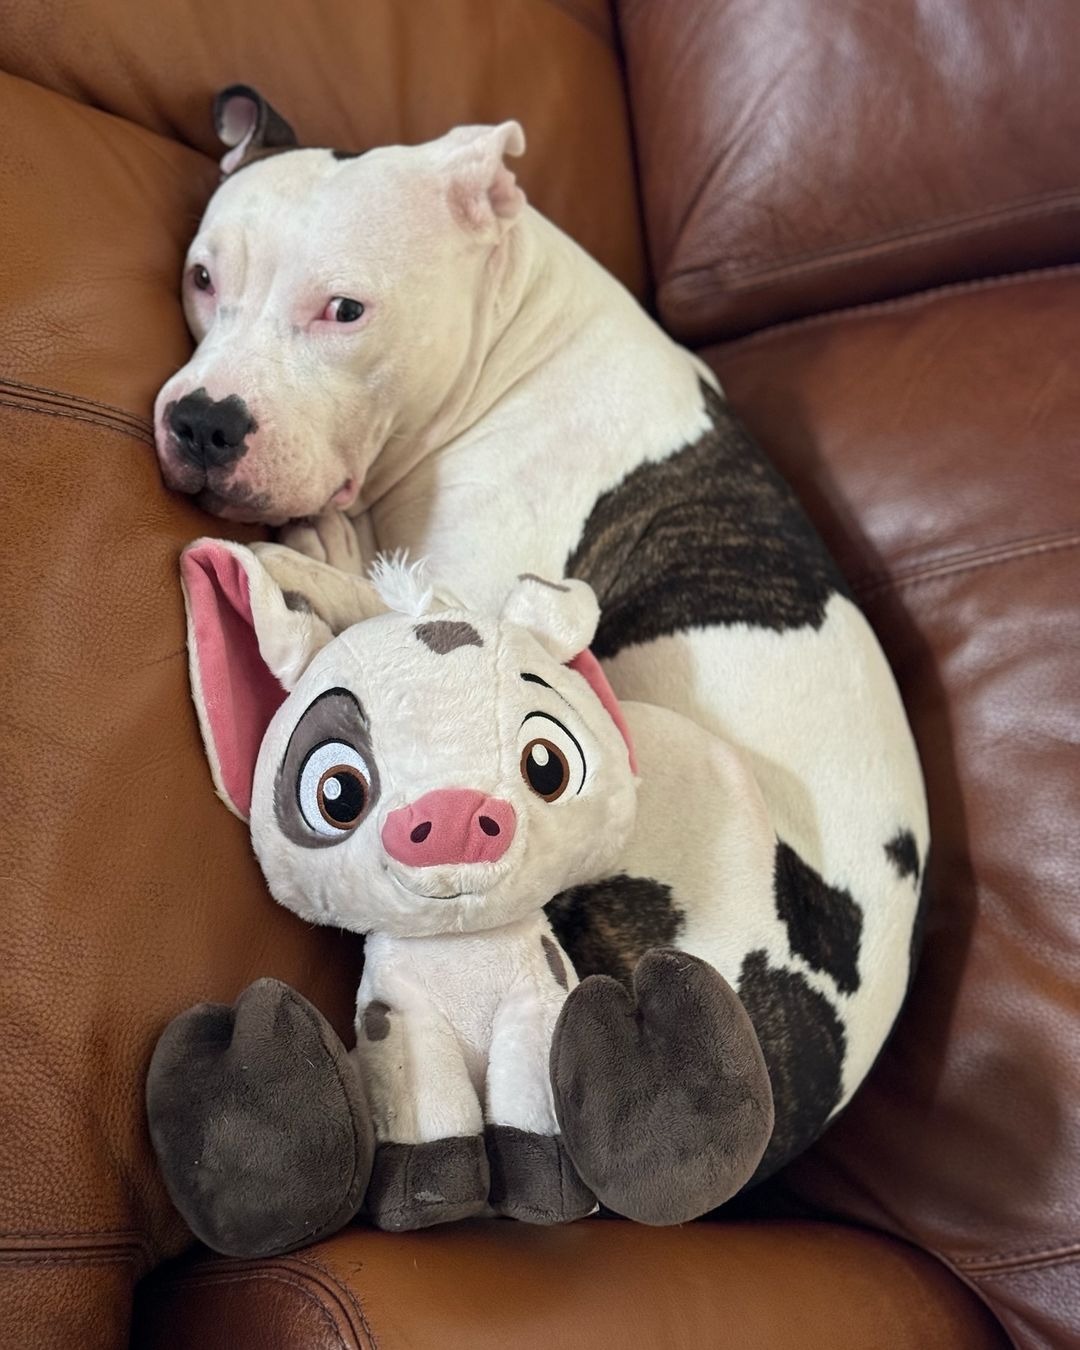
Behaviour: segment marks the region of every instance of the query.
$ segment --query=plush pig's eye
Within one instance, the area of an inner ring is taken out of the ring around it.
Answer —
[[[585,756],[579,741],[562,722],[544,713],[532,712],[522,722],[523,747],[520,759],[520,772],[528,787],[545,801],[554,802],[576,783],[575,794],[581,792],[586,776]]]
[[[327,741],[316,746],[303,761],[297,780],[297,801],[306,823],[319,834],[331,837],[354,829],[365,814],[371,795],[369,768],[363,757],[355,748],[342,741]]]

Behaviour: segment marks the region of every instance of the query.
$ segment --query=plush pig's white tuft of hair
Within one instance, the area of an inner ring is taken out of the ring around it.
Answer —
[[[373,586],[389,609],[413,617],[420,617],[430,612],[435,605],[435,592],[427,574],[427,560],[422,558],[410,564],[406,550],[399,550],[389,555],[382,554],[377,557],[370,570],[369,576]]]

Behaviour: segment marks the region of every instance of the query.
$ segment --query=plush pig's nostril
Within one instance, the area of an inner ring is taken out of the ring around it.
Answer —
[[[389,813],[383,825],[382,840],[387,853],[397,861],[413,867],[492,862],[502,857],[512,842],[516,828],[516,816],[510,803],[475,790],[453,788],[429,792],[411,804]]]

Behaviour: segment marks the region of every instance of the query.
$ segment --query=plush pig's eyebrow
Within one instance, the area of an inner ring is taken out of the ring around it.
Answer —
[[[543,679],[534,673],[526,672],[521,672],[520,678],[524,681],[541,685],[543,687],[552,691],[572,708],[574,706],[560,692]]]

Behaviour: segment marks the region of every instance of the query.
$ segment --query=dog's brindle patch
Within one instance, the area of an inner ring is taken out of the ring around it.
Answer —
[[[616,487],[599,498],[566,565],[566,574],[589,582],[597,593],[603,615],[591,650],[606,659],[626,647],[694,628],[742,623],[776,631],[823,624],[826,603],[833,593],[847,594],[845,583],[795,498],[714,389],[701,384],[712,426],[697,440],[660,461],[639,465]]]
[[[582,980],[589,974],[608,974],[628,985],[638,961],[652,947],[676,945],[685,921],[685,913],[674,904],[670,887],[651,878],[630,876],[622,873],[599,882],[573,887],[556,895],[546,907],[546,913],[559,940]]]
[[[774,895],[778,914],[786,927],[792,952],[803,958],[814,970],[828,974],[842,993],[854,994],[860,986],[858,964],[862,930],[862,912],[848,892],[830,886],[785,843],[778,841],[774,864]]]
[[[802,974],[770,966],[764,950],[750,952],[743,962],[738,992],[757,1034],[769,1073],[775,1108],[775,1129],[757,1170],[748,1185],[755,1185],[808,1147],[821,1133],[826,1121],[841,1099],[842,1088],[841,1072],[846,1048],[844,1029],[831,1003],[820,993],[814,990]]]
[[[568,990],[568,980],[561,956],[556,946],[546,934],[541,936],[541,945],[549,968],[553,977],[562,989]]]

